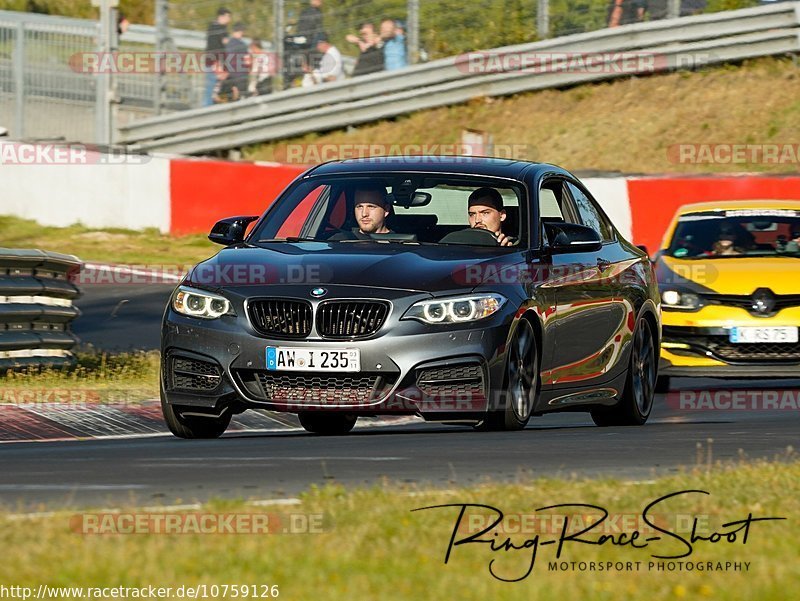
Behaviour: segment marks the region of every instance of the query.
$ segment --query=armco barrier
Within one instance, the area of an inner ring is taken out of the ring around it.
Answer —
[[[81,268],[81,262],[74,256],[38,250],[23,250],[0,248],[0,369],[12,369],[33,366],[63,366],[74,362],[72,351],[78,340],[70,331],[71,321],[81,313],[73,304],[73,300],[80,296],[80,291],[71,281],[72,276]]]

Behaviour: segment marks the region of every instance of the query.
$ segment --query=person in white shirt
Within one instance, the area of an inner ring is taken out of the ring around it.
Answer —
[[[314,69],[308,66],[305,67],[306,75],[303,80],[303,86],[315,85],[326,82],[343,81],[345,77],[341,52],[334,46],[330,43],[326,33],[322,32],[315,37],[315,45],[318,52],[323,54],[318,68]]]

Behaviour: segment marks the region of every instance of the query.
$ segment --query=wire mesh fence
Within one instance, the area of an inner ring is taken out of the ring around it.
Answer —
[[[3,126],[8,127],[14,135],[23,135],[36,138],[49,137],[56,131],[62,132],[58,136],[73,139],[84,139],[93,137],[94,82],[91,76],[70,70],[70,55],[93,50],[94,23],[66,19],[56,23],[39,19],[34,22],[23,21],[17,14],[3,13],[0,17],[0,105],[0,118]]]

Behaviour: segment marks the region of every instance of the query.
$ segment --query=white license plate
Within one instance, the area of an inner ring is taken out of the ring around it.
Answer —
[[[266,347],[266,365],[268,371],[305,371],[328,372],[360,372],[360,349],[313,349],[289,347]]]
[[[798,343],[798,327],[735,327],[730,330],[729,339],[731,343]]]

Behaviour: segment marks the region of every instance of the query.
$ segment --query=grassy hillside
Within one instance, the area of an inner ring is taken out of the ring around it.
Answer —
[[[795,144],[800,143],[800,67],[789,59],[759,59],[740,65],[627,79],[572,88],[528,93],[506,98],[478,98],[466,104],[431,110],[373,124],[251,148],[244,154],[250,159],[286,160],[288,143],[345,145],[362,144],[459,144],[463,128],[491,132],[496,146],[523,146],[527,159],[554,162],[573,170],[596,169],[635,173],[741,171],[798,172],[800,164],[678,164],[668,158],[668,147],[678,144]]]

